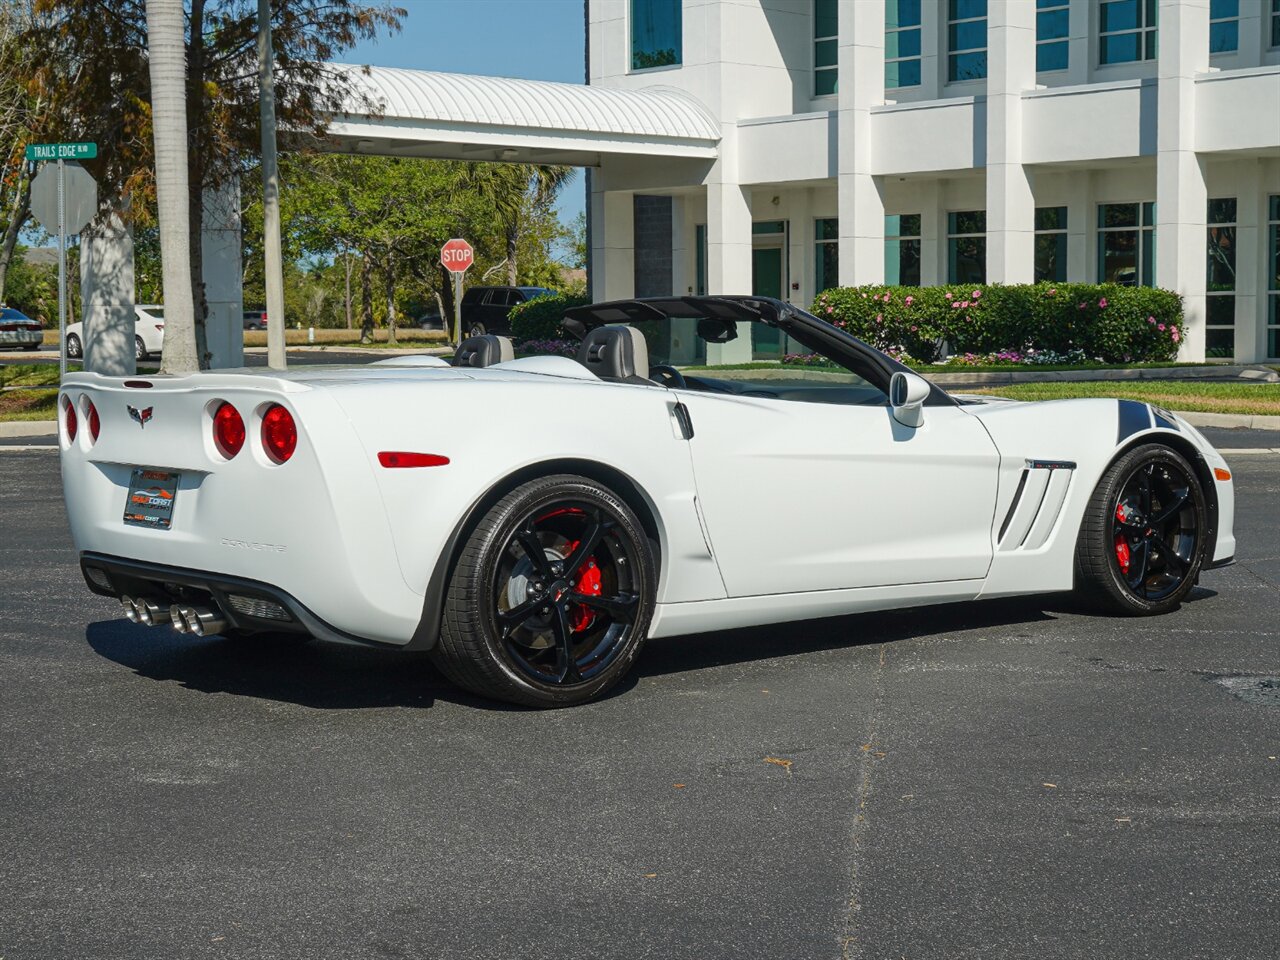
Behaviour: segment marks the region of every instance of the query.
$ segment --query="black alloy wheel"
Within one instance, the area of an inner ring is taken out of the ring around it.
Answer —
[[[560,706],[586,702],[607,690],[626,672],[646,637],[657,582],[649,541],[632,509],[611,490],[585,478],[563,475],[526,483],[497,502],[477,527],[456,565],[450,586],[441,638],[433,654],[437,664],[456,683],[482,695],[534,706]]]
[[[1206,528],[1207,511],[1204,492],[1193,468],[1179,453],[1163,445],[1151,444],[1135,449],[1118,460],[1103,476],[1090,502],[1077,551],[1077,564],[1082,592],[1114,611],[1138,614],[1162,613],[1175,608],[1194,586],[1207,549]]]
[[[145,344],[141,336],[135,335],[135,357],[136,361],[145,361],[148,357],[148,353],[146,349]]]
[[[83,353],[81,339],[75,334],[71,334],[67,336],[66,351],[68,358],[75,359],[81,358]]]

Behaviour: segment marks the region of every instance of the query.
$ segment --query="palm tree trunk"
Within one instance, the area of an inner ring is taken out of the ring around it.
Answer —
[[[393,267],[394,259],[388,254],[384,261],[384,290],[386,299],[388,331],[388,342],[393,345],[397,343],[396,332],[395,279],[395,275]]]
[[[374,329],[371,273],[371,261],[365,253],[361,260],[361,318],[362,324],[361,331],[361,342],[372,342]]]
[[[508,227],[506,238],[507,284],[514,287],[517,282],[517,259],[518,225],[514,223]]]
[[[185,74],[185,30],[183,0],[147,0],[148,47],[155,154],[155,171],[165,307],[165,328],[162,373],[191,373],[199,369],[196,341],[190,253],[190,225]]]
[[[277,137],[275,113],[270,0],[258,0],[258,48],[262,161],[262,175],[264,191],[264,226],[265,278],[268,333],[268,366],[278,370],[286,367],[284,300],[280,221],[279,179],[277,159]]]
[[[209,350],[206,323],[208,315],[208,305],[203,275],[203,229],[205,161],[200,150],[188,149],[188,198],[190,230],[190,261],[197,355],[201,369],[208,369],[211,357]],[[190,19],[190,41],[187,68],[187,117],[196,118],[197,125],[206,116],[204,20],[205,0],[192,0]]]

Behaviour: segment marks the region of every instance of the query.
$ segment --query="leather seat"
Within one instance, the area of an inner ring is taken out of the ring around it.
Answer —
[[[646,341],[640,330],[634,327],[623,325],[604,325],[591,330],[583,340],[577,356],[577,361],[602,380],[642,384],[652,386],[654,382],[647,378],[649,367]]]
[[[515,357],[513,343],[509,338],[489,334],[466,339],[458,346],[452,361],[453,367],[473,367],[480,368],[511,360]]]

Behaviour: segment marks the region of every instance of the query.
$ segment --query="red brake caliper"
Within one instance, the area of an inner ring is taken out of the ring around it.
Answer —
[[[581,571],[574,585],[575,592],[586,595],[597,596],[601,593],[602,585],[600,572],[595,561],[592,557],[582,566]],[[569,622],[571,630],[576,633],[588,629],[596,620],[596,611],[584,604],[572,604],[569,609]],[[571,556],[578,546],[580,541],[575,541],[565,545],[564,550],[566,556]]]
[[[1115,550],[1119,565],[1123,574],[1127,574],[1130,568],[1131,558],[1130,548],[1124,535],[1117,532],[1114,542]],[[1116,510],[1116,518],[1123,523],[1127,520],[1128,512],[1125,504],[1118,504]]]

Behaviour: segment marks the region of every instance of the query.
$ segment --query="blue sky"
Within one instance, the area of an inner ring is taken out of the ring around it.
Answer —
[[[584,6],[582,0],[391,0],[409,11],[400,34],[361,44],[341,58],[349,63],[581,83],[584,77]],[[562,192],[558,205],[561,219],[568,224],[585,206],[584,179],[581,173]]]

